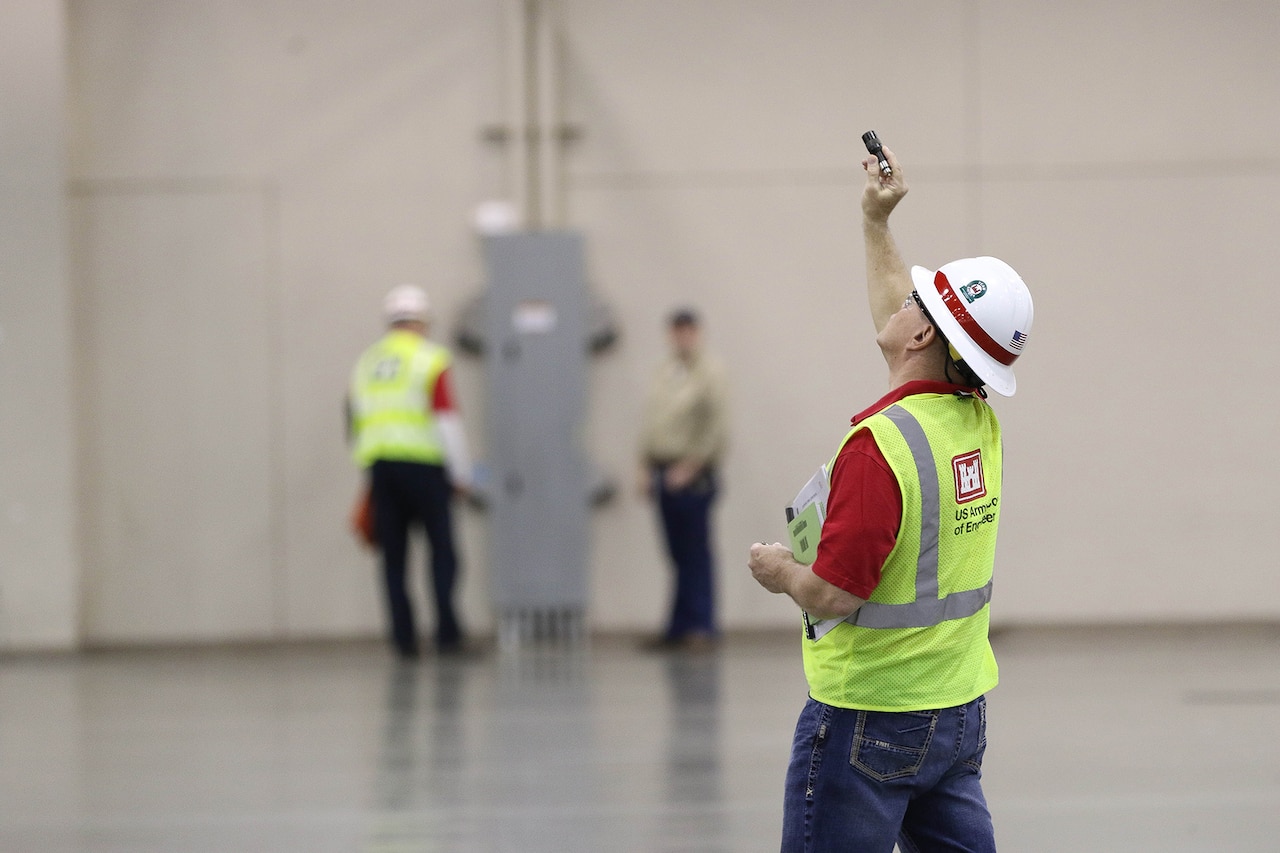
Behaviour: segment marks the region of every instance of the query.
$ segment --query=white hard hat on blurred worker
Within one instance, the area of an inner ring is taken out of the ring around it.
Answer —
[[[924,306],[953,351],[979,379],[1003,396],[1013,396],[1017,388],[1012,365],[1022,352],[1031,330],[1034,312],[1030,293],[1017,272],[1005,262],[993,257],[978,257],[952,261],[934,272],[916,265],[911,271],[914,286]]]
[[[426,322],[430,307],[428,296],[422,288],[412,284],[401,284],[390,290],[384,299],[384,316],[388,324],[407,321]]]

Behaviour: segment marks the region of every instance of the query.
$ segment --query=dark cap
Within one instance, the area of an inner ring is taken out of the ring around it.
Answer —
[[[671,327],[691,326],[695,327],[699,325],[699,318],[696,312],[690,308],[680,308],[671,314],[669,321]]]

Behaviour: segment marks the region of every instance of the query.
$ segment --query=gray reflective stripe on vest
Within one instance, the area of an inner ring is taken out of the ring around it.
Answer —
[[[910,412],[897,404],[884,411],[884,415],[895,424],[905,439],[916,466],[920,490],[921,510],[920,550],[916,570],[916,601],[904,604],[865,603],[854,613],[844,620],[859,627],[879,629],[930,627],[949,620],[966,618],[979,612],[990,601],[992,586],[990,582],[982,588],[957,592],[938,599],[938,552],[940,516],[940,502],[936,462],[927,437],[920,423]]]

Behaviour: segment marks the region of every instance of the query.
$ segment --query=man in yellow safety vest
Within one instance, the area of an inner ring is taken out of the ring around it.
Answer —
[[[1003,261],[988,257],[955,260],[935,271],[905,266],[888,227],[889,216],[908,189],[895,155],[884,148],[890,169],[882,171],[874,157],[862,161],[867,178],[862,200],[868,295],[879,346],[888,366],[890,393],[856,416],[839,450],[797,497],[791,549],[780,544],[751,546],[748,568],[769,592],[789,595],[803,610],[803,659],[810,695],[795,732],[784,797],[783,851],[855,850],[864,853],[937,850],[994,851],[994,833],[980,782],[986,738],[986,694],[997,683],[997,667],[987,635],[997,526],[1001,514],[1002,450],[1000,424],[986,400],[985,385],[1007,397],[1017,390],[1012,368],[1030,334],[1033,312],[1031,297],[1019,275]]]
[[[382,554],[386,600],[393,644],[401,658],[417,658],[419,646],[413,611],[406,589],[407,539],[411,522],[423,524],[430,547],[431,588],[434,594],[437,651],[445,654],[462,650],[463,632],[452,601],[459,567],[450,512],[453,492],[470,489],[471,469],[467,444],[452,387],[449,350],[427,338],[430,305],[425,291],[413,285],[401,285],[390,291],[383,302],[388,331],[362,354],[353,369],[348,400],[349,424],[355,462],[368,472],[374,527]]]

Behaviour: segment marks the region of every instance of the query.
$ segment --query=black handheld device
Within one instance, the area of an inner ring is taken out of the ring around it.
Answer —
[[[869,153],[877,158],[879,167],[882,174],[886,177],[892,176],[892,170],[889,163],[883,153],[883,147],[875,132],[873,130],[865,132],[862,136],[862,139]]]

